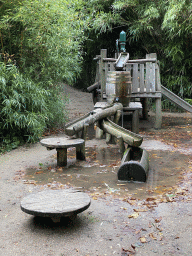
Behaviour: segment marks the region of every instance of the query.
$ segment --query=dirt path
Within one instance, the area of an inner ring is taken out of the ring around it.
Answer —
[[[149,256],[158,255],[191,255],[192,239],[192,206],[191,185],[192,179],[191,175],[192,167],[192,114],[164,114],[163,128],[159,131],[153,130],[153,115],[146,121],[141,121],[140,129],[144,139],[142,146],[150,152],[150,174],[147,184],[122,184],[117,181],[116,173],[120,160],[117,147],[107,145],[104,140],[98,141],[93,138],[86,142],[87,162],[73,162],[73,150],[69,154],[71,165],[67,168],[62,170],[56,167],[55,151],[48,151],[38,143],[27,147],[22,147],[0,156],[0,243],[0,255],[10,256],[14,255],[63,256],[77,256],[145,255]],[[92,197],[91,207],[79,215],[73,222],[63,220],[60,224],[54,224],[48,219],[35,218],[25,213],[20,210],[20,201],[27,194],[49,188],[54,189],[64,189],[69,186],[81,184],[78,180],[81,173],[84,178],[81,182],[82,189]],[[70,111],[70,121],[94,109],[90,94],[76,90],[66,85],[64,89],[65,93],[69,94],[70,100],[67,107]],[[145,194],[143,200],[138,198]],[[90,137],[95,134],[92,130]],[[105,153],[107,157],[102,158]]]

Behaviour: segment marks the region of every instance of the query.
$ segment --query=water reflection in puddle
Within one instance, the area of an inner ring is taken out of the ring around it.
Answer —
[[[150,167],[148,178],[146,183],[121,182],[117,180],[117,175],[118,167],[120,166],[121,158],[118,147],[114,146],[115,147],[104,147],[106,148],[90,147],[86,147],[86,161],[76,161],[75,156],[75,149],[71,149],[68,153],[68,167],[56,168],[56,154],[54,157],[51,165],[46,165],[35,168],[28,169],[24,178],[26,181],[33,181],[39,185],[46,185],[50,186],[54,183],[56,187],[58,183],[64,185],[71,186],[94,193],[103,194],[114,194],[120,197],[133,196],[139,199],[144,199],[150,196],[156,195],[167,192],[175,186],[180,179],[180,175],[187,167],[188,156],[180,154],[179,152],[163,151],[157,150],[149,151]]]

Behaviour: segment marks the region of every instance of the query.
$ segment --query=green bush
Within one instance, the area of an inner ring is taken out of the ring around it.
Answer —
[[[2,149],[6,145],[10,148],[16,147],[21,142],[27,141],[32,142],[36,141],[46,128],[63,125],[66,119],[66,111],[65,107],[66,97],[61,92],[62,87],[58,85],[64,81],[72,84],[80,70],[82,58],[81,57],[81,45],[84,39],[83,27],[85,20],[79,11],[84,4],[82,0],[58,0],[54,1],[50,0],[32,0],[24,1],[16,0],[10,1],[4,0],[0,0],[0,54],[4,63],[0,63],[0,109],[1,113],[0,122],[0,144]]]
[[[8,148],[8,149],[17,147],[22,142],[36,142],[42,134],[45,128],[54,124],[55,122],[60,123],[64,122],[64,103],[58,96],[57,90],[51,91],[51,89],[45,89],[40,85],[36,84],[19,72],[15,65],[10,63],[6,65],[0,61],[0,110],[1,114],[0,119],[0,151]]]

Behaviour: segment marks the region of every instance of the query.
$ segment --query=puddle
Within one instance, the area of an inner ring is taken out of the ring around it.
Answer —
[[[120,166],[121,158],[119,150],[116,146],[102,148],[96,147],[86,147],[86,161],[76,161],[75,156],[75,149],[71,149],[68,153],[68,167],[56,168],[56,156],[55,154],[51,165],[46,165],[35,168],[27,169],[26,175],[23,178],[25,183],[34,183],[38,185],[45,185],[56,188],[60,185],[76,187],[81,190],[85,191],[85,190],[98,195],[109,194],[113,194],[119,197],[125,197],[132,196],[138,199],[145,199],[150,196],[155,196],[172,190],[172,187],[176,185],[181,179],[181,172],[187,170],[188,166],[188,156],[185,155],[178,152],[163,150],[165,151],[157,150],[148,150],[150,162],[150,168],[148,178],[146,183],[121,182],[117,180],[117,175],[118,167]]]

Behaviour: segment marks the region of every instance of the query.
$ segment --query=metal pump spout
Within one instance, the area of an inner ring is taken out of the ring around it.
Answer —
[[[120,39],[118,40],[116,40],[116,44],[118,51],[119,54],[118,43],[120,44],[120,55],[119,55],[117,60],[115,64],[115,69],[119,71],[123,71],[123,67],[124,68],[126,63],[129,58],[129,53],[127,53],[125,48],[126,42],[126,34],[123,30],[120,34]]]
[[[126,44],[126,34],[123,30],[120,34],[120,40],[119,38],[120,48],[120,52],[126,52],[125,46]]]

